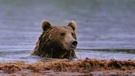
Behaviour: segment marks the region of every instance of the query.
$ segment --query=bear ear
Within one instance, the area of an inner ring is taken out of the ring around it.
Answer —
[[[67,26],[71,27],[75,32],[76,27],[76,23],[74,21],[70,21]]]
[[[44,31],[46,31],[49,27],[50,29],[51,25],[48,21],[44,20],[41,21],[41,26],[43,30]]]

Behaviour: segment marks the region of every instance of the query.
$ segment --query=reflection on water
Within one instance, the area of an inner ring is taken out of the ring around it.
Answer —
[[[53,24],[60,25],[65,25],[71,20],[75,20],[77,24],[77,31],[76,31],[78,39],[79,44],[78,47],[80,49],[129,49],[135,49],[135,42],[134,44],[135,38],[135,29],[134,31],[135,25],[135,13],[135,1],[133,0],[102,0],[79,0],[81,1],[75,0],[56,0],[58,1],[50,0],[35,0],[31,1],[25,0],[1,0],[0,3],[0,56],[0,60],[3,60],[8,59],[10,60],[15,59],[14,56],[18,57],[23,59],[23,56],[27,57],[28,56],[30,51],[35,45],[35,43],[42,30],[41,31],[40,22],[43,18],[49,21]],[[92,51],[91,50],[87,50],[87,51],[91,53],[80,52],[83,53],[89,57],[93,57],[98,58],[93,55],[91,55]],[[117,59],[117,55],[113,55],[116,57],[111,57]],[[112,51],[109,55],[114,53]],[[121,53],[120,55],[126,55],[122,53]],[[105,52],[107,56],[109,54]],[[79,54],[79,49],[77,53]],[[128,59],[132,58],[132,54],[131,57]],[[11,58],[9,59],[9,55]],[[127,56],[129,55],[128,53]]]

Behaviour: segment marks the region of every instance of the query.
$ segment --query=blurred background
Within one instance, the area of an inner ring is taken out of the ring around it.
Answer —
[[[79,43],[77,49],[89,50],[92,49],[135,49],[135,18],[135,0],[0,0],[0,54],[2,58],[0,58],[0,59],[4,60],[3,58],[7,57],[7,53],[11,55],[13,57],[12,55],[16,55],[17,54],[23,58],[23,56],[27,56],[34,47],[37,39],[40,34],[41,34],[42,30],[40,26],[40,22],[44,19],[55,25],[66,25],[69,21],[73,20],[76,22],[77,26],[76,35],[77,33],[77,38]]]

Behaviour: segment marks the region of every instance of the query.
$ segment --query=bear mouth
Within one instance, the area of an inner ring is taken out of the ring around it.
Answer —
[[[65,50],[68,51],[74,51],[75,50],[77,46],[75,46],[71,44],[64,44],[63,48],[64,46],[65,48]]]
[[[71,46],[69,50],[70,51],[72,51],[76,49],[76,47],[75,46]]]

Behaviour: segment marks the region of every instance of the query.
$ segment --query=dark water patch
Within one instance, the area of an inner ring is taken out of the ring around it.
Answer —
[[[123,52],[135,54],[135,49],[92,49],[95,51],[99,51],[112,52]]]
[[[119,49],[112,49],[114,50],[110,49],[80,49],[76,50],[76,52],[78,59],[85,59],[86,57],[91,58],[93,58],[101,60],[103,59],[108,60],[112,59],[121,60],[127,60],[132,59],[130,60],[135,60],[135,56],[134,52],[135,54],[134,50],[128,50],[124,49],[125,50]],[[130,51],[130,53],[128,52]]]
[[[85,48],[77,48],[77,50],[82,50],[91,51],[89,50],[94,51],[98,51],[111,52],[121,52],[130,53],[134,54],[135,53],[135,49],[97,49]]]

